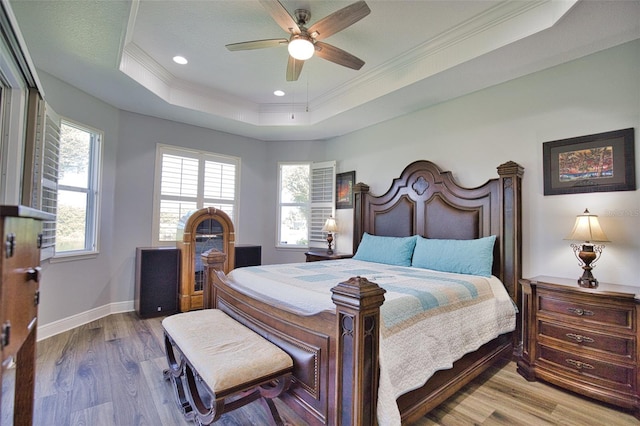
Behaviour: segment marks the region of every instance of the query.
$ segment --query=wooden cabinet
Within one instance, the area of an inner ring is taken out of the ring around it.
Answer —
[[[327,253],[327,250],[310,250],[305,253],[306,258],[306,262],[322,261],[327,260],[333,260],[350,258],[354,255],[350,254],[340,253],[335,252],[331,253]]]
[[[201,257],[202,253],[211,249],[216,249],[227,254],[224,264],[224,272],[228,273],[233,267],[235,263],[235,233],[233,225],[228,215],[224,211],[211,207],[195,211],[184,219],[180,224],[178,230],[178,247],[181,251],[181,276],[179,292],[179,307],[181,312],[204,308],[203,293],[205,281],[205,269]]]
[[[639,338],[640,302],[635,295],[640,292],[640,288],[602,283],[595,289],[579,287],[575,280],[542,276],[526,280],[520,280],[523,296],[523,351],[518,363],[518,372],[529,381],[540,379],[578,393],[631,410],[640,420]]]
[[[0,386],[8,368],[16,368],[13,383],[9,386],[2,386],[2,402],[13,400],[13,424],[31,424],[33,409],[33,396],[35,380],[35,359],[37,318],[39,299],[40,263],[40,255],[42,220],[54,220],[55,216],[22,206],[0,206],[0,226],[2,238],[0,268],[2,276],[0,292],[0,320],[2,328],[0,344],[2,351],[2,374],[0,378]],[[4,418],[8,415],[0,413],[0,418]]]

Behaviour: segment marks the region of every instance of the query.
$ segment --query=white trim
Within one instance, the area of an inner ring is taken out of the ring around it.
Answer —
[[[106,305],[73,315],[63,319],[39,326],[37,332],[37,341],[45,339],[80,326],[112,314],[134,311],[134,300],[119,302]]]

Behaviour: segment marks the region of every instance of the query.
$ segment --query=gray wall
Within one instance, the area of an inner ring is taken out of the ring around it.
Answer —
[[[406,165],[417,159],[427,159],[454,173],[461,185],[476,186],[495,176],[495,167],[510,159],[525,166],[524,192],[523,264],[525,276],[544,274],[578,278],[580,270],[564,236],[571,230],[575,217],[587,207],[601,218],[602,225],[611,240],[594,272],[600,280],[640,286],[636,280],[640,255],[640,196],[638,191],[547,196],[542,195],[542,142],[630,127],[640,128],[640,40],[481,91],[347,135],[327,141],[265,142],[117,110],[41,72],[41,76],[48,101],[59,114],[102,130],[105,134],[101,223],[101,253],[94,259],[44,265],[40,325],[75,317],[79,321],[108,303],[132,307],[135,247],[150,245],[155,147],[159,142],[242,157],[240,213],[237,242],[262,244],[264,263],[303,261],[302,252],[275,249],[277,161],[338,161],[338,172],[356,170],[357,180],[368,183],[374,193],[381,194]],[[338,210],[340,230],[336,245],[340,251],[350,251],[351,210]],[[640,148],[636,147],[636,164],[640,165]]]
[[[38,74],[44,88],[46,100],[59,115],[100,130],[104,133],[103,143],[100,204],[100,253],[96,256],[88,259],[55,263],[48,261],[43,262],[43,278],[41,288],[41,301],[39,309],[39,325],[71,316],[78,315],[90,310],[113,302],[113,280],[112,257],[114,246],[114,213],[116,177],[116,159],[118,144],[119,111],[103,102],[39,70]]]
[[[599,215],[601,224],[610,240],[593,273],[600,281],[640,286],[638,279],[640,252],[640,191],[543,196],[542,143],[555,140],[626,128],[635,127],[637,177],[640,172],[640,41],[635,41],[584,58],[490,88],[332,140],[327,142],[327,156],[340,158],[339,171],[356,170],[357,180],[370,184],[372,193],[381,194],[386,191],[392,178],[397,177],[406,165],[417,159],[429,159],[445,170],[451,170],[461,184],[470,187],[477,186],[496,176],[496,166],[511,159],[525,167],[523,190],[523,269],[524,276],[549,275],[578,278],[582,272],[567,241],[562,240],[572,229],[576,216],[586,208]],[[337,237],[339,246],[350,247],[343,233]]]

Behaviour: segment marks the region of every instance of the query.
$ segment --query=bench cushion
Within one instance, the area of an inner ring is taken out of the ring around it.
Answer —
[[[272,343],[217,309],[207,309],[176,314],[162,320],[162,326],[215,395],[245,384],[255,382],[261,378],[291,369],[293,364],[289,355]]]

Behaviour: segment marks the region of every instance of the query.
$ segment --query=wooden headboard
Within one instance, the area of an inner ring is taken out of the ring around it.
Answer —
[[[473,239],[493,235],[497,236],[494,252],[493,274],[500,278],[514,300],[519,303],[517,279],[521,278],[521,182],[524,168],[514,162],[507,162],[497,167],[499,176],[476,188],[463,188],[454,181],[451,172],[443,171],[430,161],[416,161],[407,166],[399,177],[395,179],[387,192],[380,196],[370,195],[368,185],[359,183],[354,186],[354,254],[364,233],[383,236],[404,236],[419,235],[427,238],[448,239]]]

